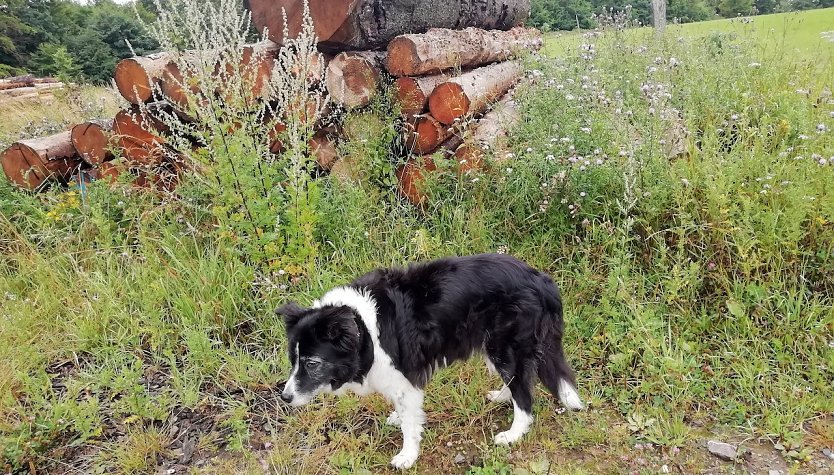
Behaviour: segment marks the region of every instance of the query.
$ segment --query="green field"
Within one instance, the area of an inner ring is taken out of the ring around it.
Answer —
[[[201,175],[187,175],[175,195],[98,182],[84,188],[27,194],[0,180],[0,466],[4,473],[394,473],[387,465],[402,443],[399,430],[384,424],[390,408],[380,398],[324,397],[302,410],[289,410],[275,392],[288,374],[284,327],[272,309],[289,299],[308,304],[324,291],[373,268],[454,254],[507,251],[550,273],[562,288],[566,317],[565,346],[589,409],[569,414],[539,388],[533,429],[516,447],[495,447],[492,436],[510,425],[512,408],[485,399],[500,384],[479,359],[441,370],[426,390],[427,422],[420,459],[410,473],[525,474],[590,473],[833,473],[834,461],[822,452],[834,448],[834,103],[833,48],[819,33],[834,29],[834,9],[754,18],[750,24],[724,21],[670,27],[663,38],[648,30],[609,30],[549,36],[546,57],[527,59],[527,80],[516,95],[523,119],[489,168],[459,177],[453,161],[437,158],[439,172],[427,179],[427,201],[421,210],[398,198],[388,142],[397,133],[386,98],[346,119],[356,125],[341,152],[355,164],[352,180],[336,174],[312,180],[294,150],[272,163],[257,159],[240,123],[223,123],[223,138],[209,145],[217,161],[195,152]],[[86,90],[39,109],[1,111],[0,141],[38,134],[103,112],[86,106],[100,90]],[[715,439],[739,445],[739,458],[724,462],[706,452],[706,441]],[[265,167],[272,185],[250,178]]]
[[[746,42],[754,41],[758,52],[764,55],[779,55],[793,62],[800,59],[821,63],[830,62],[834,49],[833,34],[825,38],[822,33],[834,31],[834,8],[732,19],[727,19],[685,24],[672,24],[668,26],[668,35],[675,37],[706,37],[714,33],[729,34]],[[572,33],[551,33],[545,49],[548,54],[553,55],[561,54],[578,45],[580,34]],[[648,38],[654,34],[652,28],[639,28],[627,32],[635,38]]]

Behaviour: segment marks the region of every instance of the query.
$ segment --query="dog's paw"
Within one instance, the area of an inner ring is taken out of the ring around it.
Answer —
[[[507,402],[511,400],[511,394],[509,389],[505,388],[501,390],[488,391],[487,396],[488,400],[500,403]]]
[[[394,410],[388,417],[386,420],[386,424],[393,426],[399,427],[401,424],[401,420],[398,413]]]
[[[507,446],[516,442],[521,438],[521,435],[514,434],[511,430],[507,430],[509,431],[502,432],[498,434],[494,437],[494,441],[496,445],[502,445]]]
[[[418,453],[414,452],[414,453],[402,451],[394,457],[391,461],[392,466],[398,469],[407,469],[411,467],[416,461],[418,457]]]

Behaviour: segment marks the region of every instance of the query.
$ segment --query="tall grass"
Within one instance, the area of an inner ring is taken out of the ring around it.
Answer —
[[[267,273],[240,256],[218,214],[208,211],[198,183],[178,199],[94,184],[83,195],[76,190],[29,196],[0,183],[0,426],[3,455],[11,470],[58,466],[64,457],[83,471],[97,466],[141,472],[166,459],[165,434],[171,411],[181,408],[214,408],[225,429],[222,446],[249,454],[248,440],[270,440],[259,462],[248,456],[217,461],[219,468],[339,472],[384,467],[398,435],[382,424],[387,408],[378,400],[339,399],[294,414],[264,409],[262,388],[279,384],[286,370],[283,328],[270,309],[287,298],[309,301],[326,289],[374,267],[453,254],[508,251],[553,274],[564,291],[568,356],[579,372],[580,392],[605,414],[560,415],[556,404],[544,397],[534,431],[517,452],[531,458],[567,447],[645,441],[671,449],[688,444],[698,430],[693,421],[779,442],[792,461],[803,462],[815,445],[833,438],[824,425],[806,424],[834,411],[834,279],[834,165],[834,102],[818,84],[819,66],[773,60],[748,41],[718,34],[702,39],[634,35],[614,28],[584,35],[581,47],[558,59],[530,58],[527,84],[518,94],[525,118],[511,137],[513,158],[497,157],[488,171],[459,178],[442,159],[424,213],[402,202],[393,191],[388,143],[367,140],[390,132],[365,119],[370,134],[344,145],[363,172],[357,181],[326,177],[315,182],[320,192],[309,233],[316,265],[289,273],[282,267]],[[489,431],[506,422],[507,412],[486,402],[483,394],[495,384],[476,362],[444,370],[428,391],[426,447],[450,452],[453,436],[471,440],[478,462],[498,470],[506,458],[487,443]],[[107,450],[81,461],[60,447],[70,443],[90,447],[124,444],[136,450]],[[152,369],[168,374],[164,387],[152,390],[143,381]],[[423,468],[448,469],[441,458],[427,456]],[[373,110],[390,124],[384,101]],[[251,421],[256,416],[267,418],[271,430]],[[210,148],[223,161],[226,149]]]

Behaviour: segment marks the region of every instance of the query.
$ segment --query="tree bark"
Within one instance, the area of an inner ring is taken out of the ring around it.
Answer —
[[[516,62],[504,62],[478,68],[437,86],[429,98],[429,108],[432,114],[436,119],[445,124],[451,124],[457,119],[480,113],[487,109],[491,102],[504,95],[519,79],[522,73],[521,65]]]
[[[77,156],[71,141],[71,132],[67,131],[54,135],[35,139],[19,141],[13,144],[0,155],[0,161],[4,172],[10,181],[17,186],[30,190],[36,190],[49,180],[57,180],[65,183],[70,177],[81,165],[81,161]]]
[[[328,93],[333,101],[343,105],[348,108],[362,107],[368,105],[377,93],[381,77],[381,63],[384,58],[384,53],[374,52],[357,51],[338,54],[329,62],[325,82]]]
[[[100,164],[113,158],[111,141],[113,128],[113,120],[102,119],[97,121],[92,121],[76,125],[71,130],[71,141],[79,156],[87,163],[95,166]]]
[[[408,33],[421,33],[430,28],[459,28],[471,27],[506,30],[522,23],[529,17],[531,0],[387,0],[383,2],[377,0],[309,0],[309,8],[319,45],[323,50],[336,52],[350,50],[382,49],[396,36]],[[285,26],[289,37],[296,38],[302,30],[304,2],[293,0],[244,0],[244,4],[252,13],[252,20],[259,32],[268,27],[270,39],[278,43],[283,41]],[[284,23],[282,11],[286,11],[287,24]]]
[[[165,67],[174,57],[168,53],[162,52],[143,57],[139,56],[122,60],[117,64],[114,75],[115,82],[121,95],[130,103],[136,105],[151,101],[155,93],[154,87],[160,80],[165,71]]]
[[[395,76],[413,76],[436,73],[453,68],[471,68],[490,63],[504,61],[520,52],[538,50],[542,44],[541,36],[537,30],[518,27],[507,31],[470,28],[462,30],[440,29],[431,29],[423,34],[409,34],[396,37],[388,44],[386,66],[389,73]]]
[[[510,129],[519,123],[521,119],[520,111],[511,94],[507,94],[492,110],[472,126],[472,135],[455,151],[455,157],[458,163],[458,173],[463,174],[483,167],[485,156],[490,152],[494,153],[502,148]]]
[[[442,74],[420,77],[401,77],[395,80],[394,85],[394,96],[400,105],[401,112],[404,116],[408,117],[421,114],[427,110],[428,106],[428,99],[436,86],[449,80],[449,76]]]
[[[652,15],[653,25],[658,33],[662,33],[665,29],[667,20],[666,7],[666,0],[652,0]]]

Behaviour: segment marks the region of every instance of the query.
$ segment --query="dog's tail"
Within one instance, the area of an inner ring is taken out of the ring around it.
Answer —
[[[554,396],[558,397],[564,407],[570,410],[581,410],[584,406],[577,392],[575,374],[566,359],[563,350],[561,336],[557,338],[550,338],[543,349],[542,358],[538,367],[538,374],[540,379],[545,386]]]

